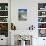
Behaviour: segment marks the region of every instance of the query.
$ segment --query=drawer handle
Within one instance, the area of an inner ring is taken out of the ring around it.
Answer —
[[[45,40],[44,38],[43,40]]]
[[[1,40],[3,40],[2,38]]]

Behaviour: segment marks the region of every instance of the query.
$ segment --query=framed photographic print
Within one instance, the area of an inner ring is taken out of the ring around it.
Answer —
[[[27,9],[18,9],[18,19],[22,21],[26,21],[27,19]]]
[[[39,29],[39,37],[46,37],[46,29]]]

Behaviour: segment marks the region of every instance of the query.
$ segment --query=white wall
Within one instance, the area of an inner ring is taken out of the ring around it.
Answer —
[[[38,9],[38,4],[37,4],[37,0],[35,1],[35,0],[33,1],[33,0],[24,0],[22,1],[22,0],[11,0],[11,22],[13,22],[16,25],[16,28],[17,28],[16,32],[19,32],[20,33],[20,30],[21,30],[21,34],[23,32],[24,33],[25,32],[26,35],[27,31],[24,31],[28,29],[29,26],[31,26],[33,24],[35,26],[35,31],[36,33],[33,33],[33,35],[35,35],[35,36],[39,36],[37,35],[38,33],[37,33],[38,31],[37,31],[37,28],[38,26],[37,26],[37,23],[38,21],[37,21],[37,9]],[[25,8],[27,9],[27,21],[20,21],[18,20],[18,9]],[[35,43],[35,38],[33,39],[34,42],[33,42],[33,44],[37,44],[37,42]],[[22,31],[22,30],[24,30]],[[31,34],[29,33],[29,34]],[[36,40],[37,41],[37,40]]]
[[[15,24],[13,25],[16,25],[17,30],[16,31],[18,30],[19,33],[19,30],[23,30],[23,31],[27,30],[29,26],[33,24],[35,27],[35,31],[34,29],[35,34],[33,33],[34,38],[33,39],[33,46],[41,46],[40,43],[44,44],[43,43],[43,40],[40,40],[43,38],[38,38],[38,29],[37,31],[38,23],[38,17],[37,19],[38,15],[38,3],[46,3],[46,0],[11,0],[11,22]],[[18,9],[22,9],[20,8],[26,8],[28,13],[27,14],[27,21],[19,21],[18,18]],[[37,37],[36,38],[36,36],[37,36]],[[38,43],[39,43],[39,44],[38,45]]]
[[[29,26],[33,24],[35,26],[35,30],[34,31],[35,33],[33,33],[33,36],[35,36],[35,37],[32,39],[33,40],[33,46],[44,46],[44,43],[46,43],[46,42],[45,42],[46,40],[45,41],[43,41],[43,38],[38,38],[38,37],[36,37],[36,36],[38,36],[38,30],[37,30],[38,24],[37,23],[39,22],[37,21],[38,18],[37,18],[38,14],[37,13],[39,12],[37,10],[38,9],[38,3],[46,3],[46,0],[11,0],[11,22],[13,22],[15,26],[16,25],[17,30],[16,31],[20,33],[20,31],[19,30],[23,30],[23,33],[24,33],[24,31],[27,33],[25,30],[27,30]],[[26,8],[28,13],[27,13],[27,21],[20,21],[18,20],[18,10],[19,8]],[[8,2],[8,0],[0,0],[0,3],[7,3]],[[13,39],[10,41],[13,42],[12,45],[14,44],[14,41],[12,41],[14,39],[14,36]],[[9,17],[10,17],[10,9],[9,9]],[[10,8],[10,5],[9,5]],[[18,31],[17,30],[18,30]],[[22,31],[21,31],[22,32]],[[29,34],[29,33],[28,33]],[[11,36],[12,37],[12,36]],[[9,39],[8,40],[9,40]]]
[[[12,21],[10,22],[13,22],[16,26],[17,30],[27,30],[29,26],[34,25],[35,25],[36,28],[37,23],[36,25],[37,21],[37,12],[36,14],[37,10],[37,2],[35,2],[31,0],[32,1],[28,0],[22,0],[24,1],[20,0],[19,1],[17,0],[12,0],[11,3],[11,17],[12,15],[11,19]],[[18,9],[25,9],[23,8],[27,9],[27,21],[19,21],[18,18]]]
[[[38,13],[38,3],[41,3],[39,2],[44,3],[46,2],[46,0],[38,0],[40,1],[36,0],[11,0],[11,22],[15,24],[13,25],[15,25],[17,30],[26,30],[30,27],[28,26],[34,25],[36,30],[38,26],[38,23],[37,25],[38,22],[38,17],[37,19]],[[19,21],[18,18],[18,9],[25,9],[23,8],[27,9],[27,21]]]

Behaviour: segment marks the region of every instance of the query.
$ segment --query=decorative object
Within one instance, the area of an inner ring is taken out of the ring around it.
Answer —
[[[38,16],[46,16],[46,11],[38,11]]]
[[[27,9],[18,9],[18,19],[22,21],[26,21],[27,19]]]
[[[38,17],[38,22],[46,22],[46,17]]]
[[[46,3],[38,3],[38,10],[45,10],[46,8]]]
[[[25,46],[25,41],[23,40],[21,40],[21,46]]]
[[[11,24],[11,30],[16,30],[16,26],[12,23]]]
[[[20,35],[19,34],[15,35],[15,37],[16,41],[15,39],[15,45],[18,46],[28,46],[32,45],[32,36],[30,35]]]
[[[22,40],[25,41],[25,45],[32,45],[32,36],[28,35],[19,35]],[[28,44],[28,42],[29,42],[29,43]]]
[[[29,25],[29,30],[34,30],[35,27],[32,25],[30,27]]]
[[[46,29],[39,29],[39,37],[46,37]]]
[[[45,12],[42,12],[42,15],[45,15]]]
[[[40,10],[44,10],[44,8],[40,8]]]
[[[0,11],[0,16],[8,16],[8,11]]]
[[[0,23],[0,35],[5,35],[5,37],[8,37],[8,23]]]
[[[0,10],[8,10],[8,3],[0,3]]]
[[[5,6],[5,10],[8,10],[8,6]]]
[[[38,26],[38,28],[46,28],[46,23],[41,23],[43,24],[39,23]]]

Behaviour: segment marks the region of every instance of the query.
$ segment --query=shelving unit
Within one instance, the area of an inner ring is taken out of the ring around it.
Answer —
[[[8,37],[8,3],[0,3],[0,35],[5,35],[5,37]]]
[[[46,3],[38,3],[38,25],[39,37],[46,37]],[[43,32],[44,32],[44,33],[43,34]]]

